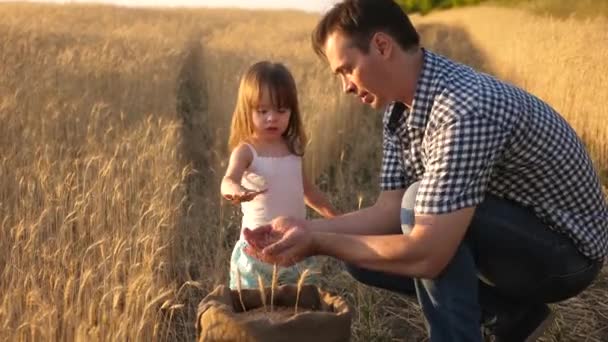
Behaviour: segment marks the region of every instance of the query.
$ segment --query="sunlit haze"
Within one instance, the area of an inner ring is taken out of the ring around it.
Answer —
[[[134,7],[228,7],[247,8],[288,9],[294,9],[315,12],[322,12],[328,9],[337,0],[309,0],[305,1],[287,0],[258,0],[254,1],[244,0],[100,0],[96,1],[92,0],[54,0],[42,1],[38,0],[37,2],[68,3],[103,3]],[[0,2],[8,2],[1,0]]]

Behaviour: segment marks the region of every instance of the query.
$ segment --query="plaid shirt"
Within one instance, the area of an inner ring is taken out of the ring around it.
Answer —
[[[593,259],[602,259],[608,254],[608,208],[600,185],[599,178],[581,141],[563,118],[544,102],[522,90],[424,49],[424,63],[411,108],[397,117],[398,121],[389,119],[394,103],[388,107],[383,120],[383,158],[380,181],[382,190],[404,189],[416,180],[420,183],[414,211],[419,214],[441,214],[480,204],[487,192],[511,200],[531,209],[554,230],[569,236],[583,254]]]

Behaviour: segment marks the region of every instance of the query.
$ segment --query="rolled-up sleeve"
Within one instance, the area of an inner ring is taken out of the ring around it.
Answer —
[[[403,152],[389,134],[387,129],[385,127],[383,134],[383,154],[380,178],[380,187],[382,191],[391,190],[402,189],[406,187],[406,180],[403,165]]]
[[[437,128],[425,143],[428,156],[425,171],[418,189],[415,208],[416,214],[441,214],[480,204],[483,200],[489,184],[495,164],[502,153],[508,134],[505,128],[488,118],[480,115],[464,115],[462,116],[453,116]]]

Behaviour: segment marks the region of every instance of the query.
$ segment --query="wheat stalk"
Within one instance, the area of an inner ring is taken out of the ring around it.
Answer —
[[[273,270],[271,288],[271,298],[270,311],[273,312],[274,308],[274,300],[275,288],[277,284],[278,280],[277,264],[275,263],[273,266]]]
[[[258,281],[258,284],[260,292],[260,295],[264,309],[264,311],[267,311],[266,298],[265,286],[263,280],[263,279],[259,273],[257,277]]]
[[[244,304],[242,297],[242,283],[240,270],[237,267],[236,271],[237,275],[237,289],[240,303],[244,312],[246,312],[247,311]]]
[[[300,277],[297,284],[297,290],[295,306],[295,310],[294,314],[297,314],[298,310],[298,304],[302,286],[304,285],[304,282],[309,273],[309,269],[305,269],[300,276]]]

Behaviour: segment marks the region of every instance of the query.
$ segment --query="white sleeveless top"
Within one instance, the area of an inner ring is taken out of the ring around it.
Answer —
[[[243,228],[254,229],[262,225],[268,224],[275,218],[279,216],[288,216],[300,219],[306,219],[306,208],[304,200],[302,169],[302,158],[293,154],[282,157],[267,157],[259,156],[253,146],[249,144],[244,144],[249,147],[253,155],[252,162],[243,175],[241,185],[249,189],[256,190],[268,189],[265,193],[258,195],[252,201],[240,203],[243,215],[242,221],[241,236]]]

